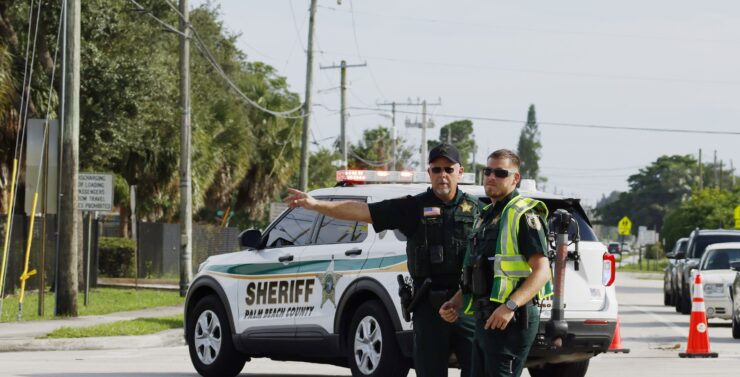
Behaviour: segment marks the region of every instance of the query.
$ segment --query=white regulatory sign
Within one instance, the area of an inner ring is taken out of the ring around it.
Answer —
[[[113,206],[113,178],[111,174],[91,173],[80,173],[78,177],[78,209],[85,211],[111,211]]]

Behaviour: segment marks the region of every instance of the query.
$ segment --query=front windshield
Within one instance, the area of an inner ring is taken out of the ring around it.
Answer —
[[[717,250],[712,250],[706,255],[700,268],[702,270],[729,270],[732,262],[740,262],[740,249],[715,249]]]

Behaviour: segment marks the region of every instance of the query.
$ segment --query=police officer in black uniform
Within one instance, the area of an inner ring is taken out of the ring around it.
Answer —
[[[480,204],[478,199],[459,190],[457,184],[463,173],[458,150],[450,144],[442,144],[430,150],[428,173],[431,180],[431,187],[421,194],[369,204],[353,201],[334,202],[317,200],[305,193],[289,188],[291,194],[284,201],[293,207],[301,206],[335,218],[372,223],[376,232],[398,228],[407,238],[407,265],[417,293],[423,281],[430,278],[428,293],[420,297],[413,313],[415,371],[418,377],[447,377],[449,355],[454,352],[460,366],[462,377],[473,376],[470,372],[474,322],[471,316],[461,315],[459,320],[453,323],[446,322],[438,315],[441,305],[455,295],[459,286],[465,250]]]

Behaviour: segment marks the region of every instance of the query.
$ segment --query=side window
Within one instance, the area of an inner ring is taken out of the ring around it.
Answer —
[[[319,229],[316,243],[320,245],[325,244],[356,243],[361,242],[366,239],[368,230],[368,224],[364,222],[341,220],[324,216]],[[334,199],[334,201],[345,200],[347,199]]]
[[[267,236],[266,248],[272,248],[288,246],[302,246],[308,244],[310,238],[312,225],[317,215],[316,212],[307,210],[301,207],[296,207],[285,216],[272,228]]]

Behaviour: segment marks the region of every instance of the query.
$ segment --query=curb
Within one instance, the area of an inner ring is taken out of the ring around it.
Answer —
[[[0,344],[0,352],[48,351],[91,350],[105,350],[139,348],[152,348],[178,346],[185,345],[183,333],[183,329],[170,329],[158,333],[146,335],[130,336],[97,337],[83,338],[37,339],[4,339]]]

